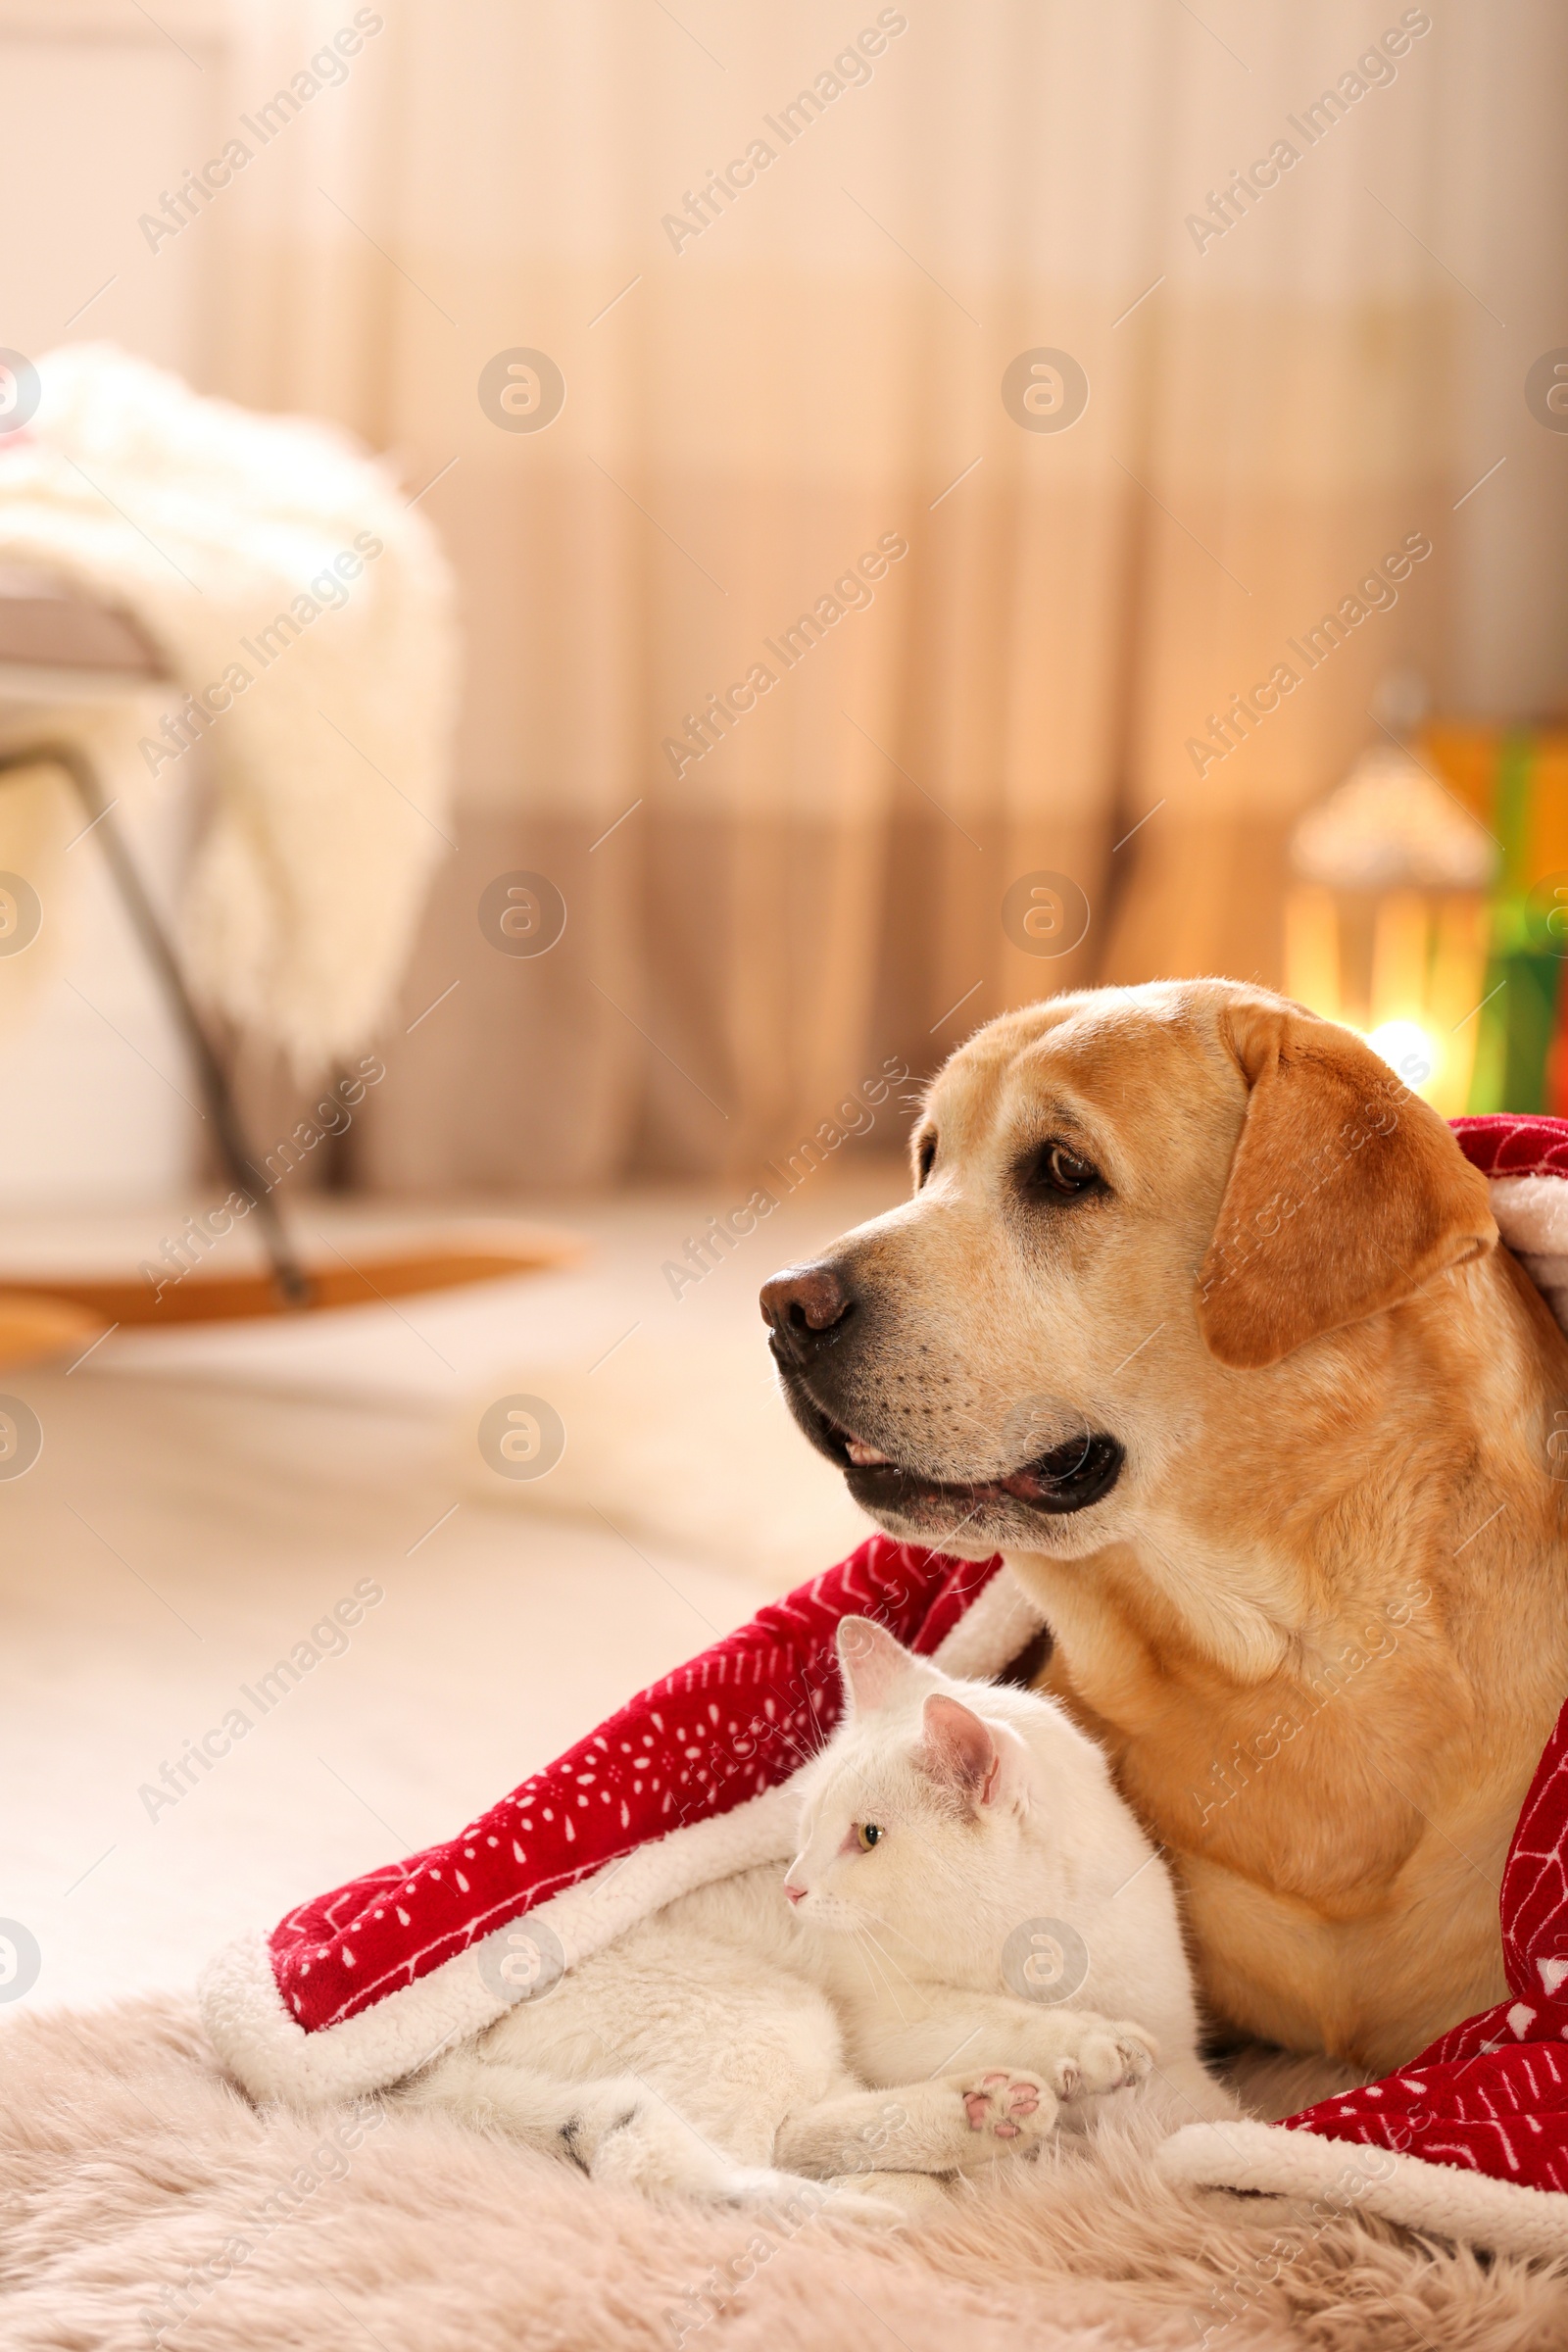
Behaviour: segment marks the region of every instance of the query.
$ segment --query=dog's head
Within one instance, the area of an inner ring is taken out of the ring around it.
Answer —
[[[1484,1178],[1466,1162],[1446,1123],[1350,1032],[1253,987],[1208,980],[1066,995],[998,1019],[969,1040],[934,1080],[912,1138],[914,1192],[908,1202],[847,1235],[816,1262],[784,1270],[760,1294],[790,1406],[813,1445],[843,1467],[856,1500],[893,1533],[980,1557],[999,1547],[1081,1556],[1115,1539],[1131,1502],[1152,1493],[1164,1464],[1246,1409],[1247,1380],[1272,1379],[1404,1300],[1496,1241]]]

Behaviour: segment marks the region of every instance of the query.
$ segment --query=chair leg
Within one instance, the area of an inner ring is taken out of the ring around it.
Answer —
[[[311,1303],[312,1283],[294,1250],[270,1189],[256,1167],[224,1069],[194,1005],[171,939],[147,892],[90,760],[76,745],[54,740],[0,753],[0,773],[50,764],[68,775],[100,842],[105,861],[142,950],[162,986],[169,1007],[187,1044],[223,1165],[232,1183],[252,1203],[280,1303],[300,1309]]]

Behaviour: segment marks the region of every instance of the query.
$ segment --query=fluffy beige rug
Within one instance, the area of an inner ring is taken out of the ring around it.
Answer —
[[[866,2238],[822,2213],[790,2217],[657,2207],[598,2190],[547,2160],[430,2116],[369,2107],[353,2115],[258,2114],[222,2080],[186,2002],[169,1999],[16,2020],[0,2043],[0,2342],[20,2352],[340,2352],[358,2345],[378,2352],[668,2352],[680,2344],[729,2352],[995,2352],[1087,2346],[1091,2352],[1253,2352],[1261,2345],[1355,2352],[1474,2346],[1476,2352],[1558,2352],[1568,2340],[1568,2260],[1548,2272],[1425,2247],[1355,2220],[1165,2187],[1130,2135],[1068,2148],[1007,2184],[968,2190],[919,2234]]]

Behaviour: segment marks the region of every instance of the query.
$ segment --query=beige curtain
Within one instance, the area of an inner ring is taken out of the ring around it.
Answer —
[[[213,380],[244,400],[333,416],[389,452],[448,543],[463,581],[467,662],[457,847],[435,889],[358,1175],[379,1186],[478,1189],[744,1166],[809,1132],[889,1056],[923,1073],[980,1018],[1066,983],[1218,968],[1279,977],[1279,847],[1293,810],[1335,780],[1373,729],[1366,704],[1381,673],[1415,665],[1445,702],[1526,710],[1550,694],[1562,632],[1563,443],[1525,411],[1524,369],[1555,338],[1562,188],[1554,112],[1568,30],[1543,0],[1376,11],[1342,0],[1289,12],[1269,0],[1019,0],[775,10],[655,0],[380,0],[373,11],[261,0],[241,10],[232,112],[270,134],[198,224],[220,256]],[[568,912],[560,943],[536,957],[501,953],[478,916],[487,885],[517,870],[548,876]],[[548,355],[566,396],[545,430],[512,430],[480,380],[517,350]],[[1314,669],[1289,647],[1348,598],[1367,613]],[[1372,568],[1417,536],[1431,544],[1379,610],[1356,595]],[[1067,878],[1023,932],[1015,897],[1040,872]],[[1285,663],[1301,681],[1261,714],[1252,690]]]

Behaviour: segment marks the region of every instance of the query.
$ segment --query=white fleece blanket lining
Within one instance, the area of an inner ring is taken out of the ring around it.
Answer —
[[[354,2097],[384,2087],[422,2065],[449,2041],[477,2033],[504,2013],[505,2003],[482,1982],[473,1946],[338,2025],[308,2034],[288,2012],[277,1987],[266,1936],[240,1937],[218,1954],[201,1976],[199,1989],[206,2027],[223,2063],[255,2097],[306,2105]],[[722,1814],[681,1827],[632,1851],[531,1912],[559,1937],[568,1966],[588,1956],[676,1896],[740,1871],[788,1858],[794,1844],[796,1776]],[[1005,1567],[989,1584],[935,1652],[937,1663],[955,1675],[982,1677],[998,1673],[1016,1657],[1044,1621]]]

